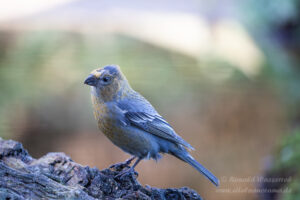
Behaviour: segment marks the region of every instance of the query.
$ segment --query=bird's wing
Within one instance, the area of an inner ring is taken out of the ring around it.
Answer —
[[[124,102],[119,102],[119,107],[124,110],[124,115],[127,121],[131,124],[143,130],[156,136],[167,140],[177,144],[180,144],[190,149],[194,149],[190,144],[183,140],[180,136],[176,134],[172,127],[158,114],[152,106],[147,100],[143,99],[143,101],[131,101],[124,104]],[[141,102],[143,106],[139,105]],[[134,104],[135,106],[132,105]]]
[[[183,145],[188,148],[193,149],[193,147],[176,134],[174,130],[172,128],[161,116],[157,115],[150,115],[146,113],[142,112],[126,112],[125,114],[126,120],[127,118],[130,122],[132,124],[139,128],[143,129],[143,130],[161,138],[168,140],[177,144],[179,144]]]

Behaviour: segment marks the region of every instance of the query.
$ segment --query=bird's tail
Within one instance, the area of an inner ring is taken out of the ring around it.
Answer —
[[[173,155],[185,162],[186,162],[192,166],[198,171],[201,173],[214,184],[214,185],[219,186],[219,181],[217,177],[215,176],[208,170],[202,165],[198,162],[187,152],[183,150],[178,150],[171,153],[173,154]]]

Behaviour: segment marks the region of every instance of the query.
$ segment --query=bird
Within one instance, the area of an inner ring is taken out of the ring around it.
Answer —
[[[84,81],[85,84],[91,87],[91,97],[93,108],[94,116],[98,124],[98,127],[111,142],[133,157],[127,160],[129,164],[132,160],[136,159],[135,163],[126,171],[121,174],[134,172],[134,169],[141,160],[146,159],[150,159],[159,160],[164,153],[170,154],[194,167],[198,171],[202,174],[216,186],[219,186],[219,179],[191,156],[189,151],[194,149],[191,145],[179,136],[172,127],[154,108],[149,101],[131,87],[128,81],[118,65],[108,65],[94,70],[93,70]]]

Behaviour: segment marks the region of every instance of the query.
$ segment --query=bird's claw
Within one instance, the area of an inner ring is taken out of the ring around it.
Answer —
[[[109,167],[110,168],[119,168],[119,167],[123,168],[130,165],[131,163],[135,158],[136,157],[132,157],[128,159],[123,162],[114,164]]]
[[[121,178],[125,176],[126,175],[134,174],[134,175],[138,176],[138,173],[132,168],[130,168],[130,169],[119,172],[115,177],[116,178]]]
[[[131,163],[135,158],[136,157],[132,157],[130,158],[125,161],[126,165],[130,165]]]

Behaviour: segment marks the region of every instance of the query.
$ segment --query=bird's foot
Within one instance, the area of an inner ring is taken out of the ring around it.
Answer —
[[[115,177],[116,178],[122,178],[127,175],[131,175],[132,174],[138,176],[138,173],[133,169],[135,168],[130,167],[132,168],[130,168],[126,170],[124,170],[118,173]]]
[[[131,167],[129,166],[131,163],[135,158],[136,157],[132,157],[123,162],[114,164],[109,167],[109,168],[113,168],[117,170],[117,171],[121,171],[123,169],[127,167]]]
[[[130,165],[131,163],[136,157],[134,157],[134,156],[130,158],[125,161],[126,166],[127,165]]]

